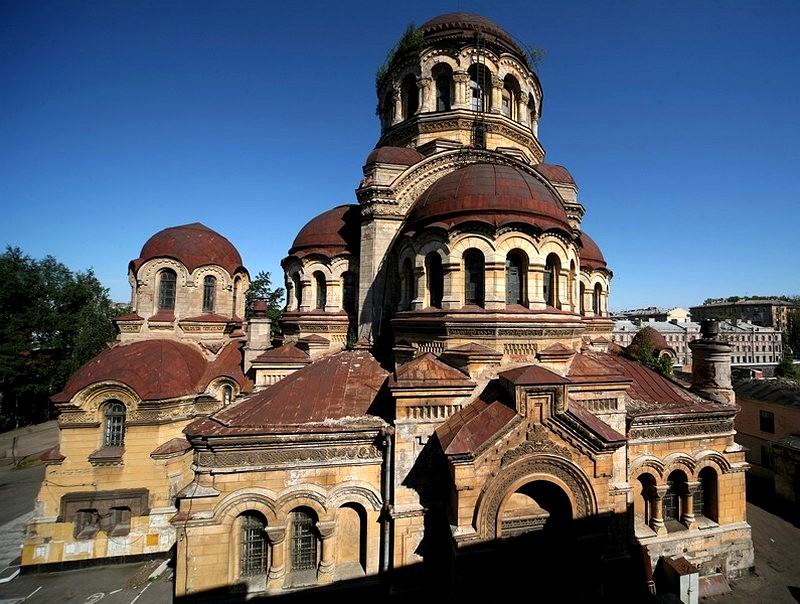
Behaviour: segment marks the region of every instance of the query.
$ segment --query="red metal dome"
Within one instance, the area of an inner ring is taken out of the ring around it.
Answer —
[[[296,237],[289,251],[290,256],[304,257],[313,254],[320,254],[329,258],[345,253],[357,253],[359,248],[360,226],[360,214],[358,205],[342,205],[322,213],[307,223],[300,231]]]
[[[580,258],[582,268],[586,268],[590,270],[594,270],[600,268],[607,268],[607,264],[601,251],[597,244],[583,231],[578,238],[581,245]]]
[[[366,164],[377,162],[409,166],[413,165],[423,160],[425,156],[413,149],[405,147],[382,146],[374,149],[367,158]]]
[[[498,25],[485,17],[475,14],[463,12],[455,12],[438,16],[424,23],[420,28],[427,42],[431,43],[452,40],[456,42],[474,42],[475,32],[480,32],[484,39],[484,43],[497,46],[503,50],[513,52],[524,58],[526,55],[510,35]]]
[[[560,165],[546,164],[542,163],[535,166],[535,169],[552,183],[567,184],[575,185],[576,184],[572,176],[566,168]]]
[[[415,203],[409,215],[406,230],[415,230],[429,226],[438,226],[448,229],[458,224],[471,221],[483,222],[496,227],[513,223],[524,223],[542,230],[559,229],[567,233],[571,233],[568,217],[563,206],[546,185],[534,176],[515,167],[488,163],[476,163],[459,169],[443,177],[427,189]]]
[[[136,269],[148,260],[159,257],[167,257],[175,259],[185,265],[190,273],[200,266],[213,265],[221,266],[232,276],[238,269],[243,268],[240,254],[227,238],[199,223],[193,223],[185,225],[167,228],[153,235],[144,245],[140,253],[140,257],[132,261]]]

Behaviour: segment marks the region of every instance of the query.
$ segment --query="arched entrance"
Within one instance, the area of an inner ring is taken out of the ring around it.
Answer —
[[[564,491],[557,485],[546,480],[535,480],[525,484],[509,496],[502,504],[500,514],[500,537],[505,538],[538,531],[557,532],[561,530],[569,530],[573,517],[573,513],[571,501]]]

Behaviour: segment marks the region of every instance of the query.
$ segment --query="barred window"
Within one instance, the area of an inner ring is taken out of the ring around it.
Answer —
[[[212,276],[207,276],[204,278],[203,291],[203,306],[202,308],[204,312],[213,312],[215,305],[216,278]]]
[[[175,305],[176,287],[177,275],[172,269],[166,269],[160,272],[159,283],[158,309],[163,310],[169,310],[174,309]]]
[[[292,570],[307,570],[316,568],[317,550],[317,538],[314,529],[314,520],[309,514],[302,510],[298,510],[292,513],[292,544],[291,548],[292,566]]]
[[[252,576],[266,573],[268,566],[268,546],[265,533],[266,523],[261,516],[255,513],[246,513],[241,516],[241,576]]]
[[[104,420],[105,418],[104,441],[104,446],[111,447],[122,446],[124,441],[125,407],[120,401],[110,401],[105,405]]]

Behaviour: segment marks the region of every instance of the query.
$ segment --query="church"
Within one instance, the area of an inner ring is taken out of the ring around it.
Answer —
[[[613,274],[594,238],[580,228],[585,211],[574,178],[563,165],[547,163],[538,132],[544,96],[532,57],[501,27],[480,15],[450,12],[404,34],[376,82],[380,138],[365,157],[352,203],[332,208],[306,222],[282,261],[287,293],[280,338],[271,333],[264,303],[245,304],[251,277],[232,239],[196,222],[155,232],[128,267],[133,313],[115,319],[118,341],[79,370],[52,400],[59,409],[60,445],[45,456],[46,474],[24,541],[22,565],[34,567],[151,556],[172,557],[176,598],[229,593],[251,597],[306,592],[347,585],[374,585],[398,594],[429,588],[460,595],[541,594],[557,583],[559,598],[568,601],[620,601],[620,594],[652,595],[673,577],[695,581],[702,596],[751,571],[755,560],[745,506],[745,450],[734,442],[735,398],[730,379],[730,349],[708,320],[693,347],[692,384],[681,384],[622,356],[612,343],[608,301]]]

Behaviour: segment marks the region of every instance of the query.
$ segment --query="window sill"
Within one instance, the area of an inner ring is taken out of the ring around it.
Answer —
[[[112,447],[103,447],[90,454],[88,459],[91,464],[96,465],[121,465],[123,461],[124,447],[122,446],[116,446]]]

